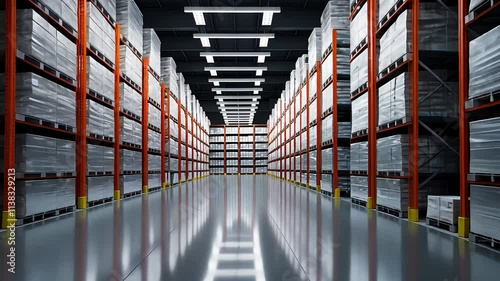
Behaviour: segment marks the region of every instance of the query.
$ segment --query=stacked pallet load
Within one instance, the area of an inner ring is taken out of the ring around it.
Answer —
[[[178,96],[180,95],[179,86],[179,76],[176,70],[176,65],[173,58],[168,57],[161,59],[161,67],[162,81],[165,85],[165,97],[167,106],[165,110],[167,118],[165,125],[166,134],[166,147],[167,159],[165,164],[167,173],[168,185],[174,184],[173,179],[178,179],[179,165],[179,143],[178,110]]]
[[[147,136],[148,140],[147,144],[148,150],[148,179],[147,186],[149,191],[156,190],[166,185],[166,183],[162,182],[162,177],[161,173],[162,169],[161,157],[162,149],[162,120],[163,116],[162,101],[162,91],[160,82],[161,64],[161,43],[156,33],[153,29],[144,29],[142,33],[144,56],[144,63],[147,64],[147,73],[143,73],[143,77],[145,84],[147,81],[148,109],[148,127]]]
[[[14,167],[16,172],[16,216],[20,224],[75,209],[76,143],[76,100],[75,96],[76,86],[76,40],[78,28],[74,13],[62,13],[77,4],[75,0],[68,0],[55,3],[41,4],[45,9],[17,9],[16,26],[17,70],[22,71],[15,74],[16,82],[14,86],[16,94],[15,109],[16,134],[14,138],[16,150]],[[3,66],[0,72],[0,118],[4,121],[7,113],[4,101],[7,95],[6,90],[6,70]],[[5,65],[6,32],[4,24],[0,30],[0,37],[3,41],[0,45],[0,64]],[[6,22],[6,16],[4,11],[0,11],[0,22]],[[0,147],[4,148],[4,136],[2,131]],[[63,21],[66,26],[66,32],[61,24]],[[50,9],[51,15],[44,13]]]
[[[142,60],[143,48],[143,43],[142,14],[133,0],[116,0],[117,22],[121,26],[120,47],[120,94],[122,103],[120,113],[120,170],[121,175],[120,179],[121,193],[124,196],[128,196],[141,193],[146,185],[141,174],[143,161],[148,161],[148,155],[143,153],[143,148],[149,143],[145,142],[143,131],[148,128],[148,120],[147,109],[149,109],[149,103],[144,100],[143,87],[148,85],[143,85],[143,64]],[[139,108],[136,105],[139,100],[141,105]],[[130,101],[125,97],[134,97]]]
[[[469,61],[469,68],[465,70],[469,76],[468,95],[465,107],[468,114],[469,136],[469,174],[467,179],[470,184],[470,240],[476,242],[486,242],[496,247],[500,238],[500,207],[498,203],[500,199],[500,187],[498,183],[500,177],[498,155],[500,145],[499,140],[500,130],[499,132],[500,116],[498,112],[498,98],[500,90],[499,74],[500,64],[498,37],[500,33],[500,26],[498,20],[498,4],[493,8],[494,2],[470,0],[469,13],[464,20],[470,24],[467,28],[476,31],[480,23],[487,23],[469,37],[468,50],[469,56],[464,59]],[[495,19],[490,21],[483,20]]]
[[[378,15],[380,30],[377,85],[378,90],[377,151],[377,209],[405,218],[410,207],[410,181],[414,175],[411,165],[411,153],[407,150],[418,140],[418,176],[421,183],[418,189],[418,209],[425,212],[429,195],[442,195],[457,193],[454,179],[458,171],[458,156],[453,144],[448,140],[456,138],[456,129],[447,129],[457,118],[456,95],[457,83],[452,80],[457,71],[443,63],[438,64],[434,62],[438,55],[444,60],[448,59],[452,60],[457,51],[457,23],[450,11],[438,3],[419,3],[419,37],[418,52],[420,63],[425,66],[418,74],[418,100],[413,100],[411,86],[415,76],[405,67],[412,58],[411,10],[405,9],[398,14],[388,16],[395,3],[385,3],[380,7]],[[402,128],[412,122],[419,122],[423,129],[419,131],[419,136],[410,137]],[[413,106],[418,101],[418,115],[414,115]],[[418,120],[412,120],[412,116],[418,116]]]
[[[350,53],[349,44],[349,1],[329,1],[321,16],[321,35],[320,39],[321,51],[315,59],[321,63],[321,105],[320,109],[321,122],[317,124],[321,127],[321,138],[318,143],[321,153],[321,191],[326,194],[340,196],[340,192],[349,193],[349,164],[350,160],[349,143],[351,124],[351,108],[349,98],[349,83],[350,72],[349,57]],[[319,42],[316,42],[310,49],[314,48]]]

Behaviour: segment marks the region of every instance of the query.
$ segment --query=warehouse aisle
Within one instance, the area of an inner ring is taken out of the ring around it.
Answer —
[[[17,229],[16,243],[17,271],[14,279],[6,273],[5,253],[0,259],[2,270],[0,280],[148,280],[357,280],[495,280],[500,274],[500,254],[444,233],[371,211],[355,206],[344,200],[336,201],[268,176],[214,176],[171,189],[90,209]],[[0,234],[1,253],[7,252],[6,231]]]

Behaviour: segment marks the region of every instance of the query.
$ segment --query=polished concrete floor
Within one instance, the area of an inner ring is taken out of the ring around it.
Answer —
[[[411,223],[353,205],[345,200],[333,200],[280,180],[265,176],[214,176],[165,191],[133,198],[17,228],[16,239],[16,275],[6,272],[7,232],[0,233],[1,266],[0,280],[78,281],[83,280],[141,280],[145,281],[168,280],[246,280],[290,281],[307,280],[416,280],[454,281],[459,280],[500,280],[500,253],[428,227]]]

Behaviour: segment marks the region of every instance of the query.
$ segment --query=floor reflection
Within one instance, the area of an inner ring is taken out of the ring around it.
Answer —
[[[80,280],[136,280],[149,281],[172,280],[285,280],[289,281],[310,280],[496,280],[500,273],[500,253],[442,232],[362,208],[347,201],[328,198],[287,182],[265,176],[219,176],[188,183],[175,188],[117,202],[18,228],[16,234],[17,272],[14,278],[6,272],[7,232],[0,232],[1,267],[0,280]]]

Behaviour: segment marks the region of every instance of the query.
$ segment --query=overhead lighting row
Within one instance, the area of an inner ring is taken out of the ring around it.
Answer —
[[[217,104],[224,118],[226,124],[242,122],[252,124],[260,99],[259,92],[263,91],[263,88],[259,87],[266,80],[261,78],[229,78],[227,79],[215,78],[208,81],[216,86],[211,90],[216,93]],[[237,14],[262,13],[262,26],[271,26],[274,13],[281,13],[280,7],[186,7],[184,12],[193,14],[196,25],[206,25],[204,14],[211,13],[230,13]],[[267,33],[263,34],[256,34],[250,33],[246,34],[232,33],[214,33],[210,34],[194,34],[192,38],[200,39],[202,46],[207,48],[211,47],[211,39],[259,39],[259,47],[263,48],[268,47],[269,40],[275,38],[274,34]],[[208,64],[215,64],[215,57],[256,57],[259,64],[265,63],[266,58],[271,56],[271,52],[201,52],[200,56],[205,58]],[[209,71],[212,77],[217,77],[219,72],[255,72],[257,77],[262,76],[264,71],[267,71],[267,67],[206,67],[204,71]],[[227,88],[221,87],[221,83],[253,83],[255,87],[247,88]],[[236,96],[223,95],[224,92],[250,92],[254,95],[242,96]],[[226,100],[240,100],[238,101],[224,101]]]

